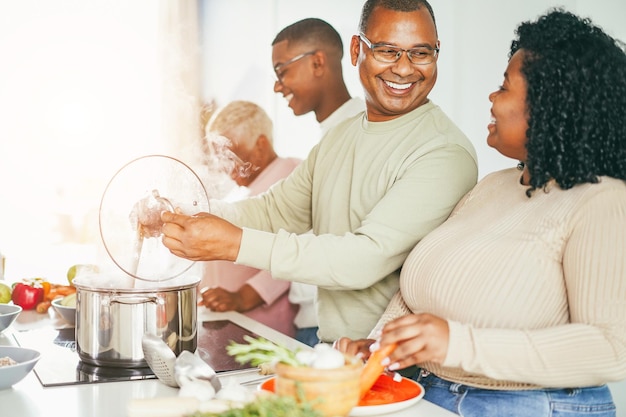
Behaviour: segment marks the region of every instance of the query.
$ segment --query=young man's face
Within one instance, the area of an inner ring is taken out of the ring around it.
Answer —
[[[315,64],[314,60],[316,51],[311,49],[306,45],[291,44],[286,40],[276,43],[272,48],[272,64],[275,70],[277,80],[274,86],[274,91],[283,95],[295,115],[302,115],[315,110],[317,103],[317,94],[318,88],[316,87]]]
[[[407,53],[403,52],[397,61],[392,63],[382,62],[374,57],[371,48],[357,35],[352,38],[350,47],[352,64],[357,66],[365,94],[368,121],[384,121],[394,119],[415,109],[428,101],[428,95],[436,82],[437,74],[437,56],[429,64],[415,64],[410,61]],[[426,47],[433,49],[439,46],[435,25],[431,16],[425,7],[413,12],[400,12],[387,9],[379,6],[374,9],[371,15],[364,35],[373,45],[384,44],[408,50],[413,48]]]

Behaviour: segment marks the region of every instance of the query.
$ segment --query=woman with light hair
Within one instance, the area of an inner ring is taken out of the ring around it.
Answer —
[[[261,193],[288,175],[301,161],[294,158],[283,158],[278,156],[273,147],[273,123],[267,114],[260,106],[248,101],[233,101],[213,114],[206,126],[207,148],[213,150],[225,162],[230,162],[228,169],[233,180],[241,187],[245,187],[248,196],[253,196]],[[295,333],[293,321],[298,308],[288,301],[289,281],[274,280],[269,272],[235,264],[228,261],[210,261],[205,263],[201,289],[202,304],[214,311],[238,311],[276,330],[293,337]]]

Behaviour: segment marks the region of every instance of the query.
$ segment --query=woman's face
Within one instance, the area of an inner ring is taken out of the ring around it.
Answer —
[[[492,104],[491,111],[491,121],[488,127],[487,143],[505,156],[525,162],[527,157],[526,142],[527,142],[528,114],[526,103],[527,84],[521,70],[523,58],[523,50],[518,50],[511,58],[505,73],[503,85],[496,91],[488,96]]]

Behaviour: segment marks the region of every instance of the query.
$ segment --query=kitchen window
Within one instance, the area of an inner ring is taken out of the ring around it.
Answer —
[[[98,228],[98,206],[107,183],[124,164],[137,157],[150,154],[164,154],[186,159],[199,137],[199,106],[192,99],[198,96],[197,63],[197,4],[195,0],[164,2],[149,0],[54,0],[31,0],[0,3],[0,106],[0,250],[6,257],[6,279],[13,281],[27,277],[42,276],[52,281],[63,281],[68,267],[75,263],[88,263],[103,255]]]

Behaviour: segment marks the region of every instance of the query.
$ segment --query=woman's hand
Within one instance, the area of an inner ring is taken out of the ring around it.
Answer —
[[[365,339],[353,340],[346,337],[342,337],[333,343],[333,347],[341,352],[345,353],[347,355],[356,356],[365,360],[370,357],[370,351],[369,347],[376,341],[372,339]]]
[[[174,255],[195,261],[222,260],[235,261],[238,256],[243,230],[219,217],[206,213],[201,213],[191,216],[165,211],[161,213],[161,218],[164,223],[162,229],[163,237],[162,242]]]
[[[239,298],[235,292],[231,292],[219,287],[210,288],[202,292],[201,296],[202,298],[201,304],[213,311],[219,312],[232,311],[237,311],[241,312],[240,307],[240,302]]]
[[[440,364],[445,360],[447,354],[449,339],[449,329],[447,321],[439,317],[427,313],[407,315],[387,323],[383,329],[380,341],[381,346],[393,343],[398,345],[389,358],[388,369],[392,371],[427,362],[432,362]]]
[[[199,304],[217,312],[234,311],[241,312],[245,312],[263,304],[263,300],[257,292],[250,285],[245,284],[236,292],[230,292],[220,287],[208,288],[203,289],[201,295],[202,299]]]

